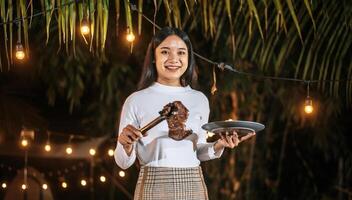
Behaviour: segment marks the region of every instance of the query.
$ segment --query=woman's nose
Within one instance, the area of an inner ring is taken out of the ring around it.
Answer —
[[[171,61],[176,62],[180,59],[179,58],[177,54],[177,52],[171,52],[169,55],[169,56],[168,60]]]

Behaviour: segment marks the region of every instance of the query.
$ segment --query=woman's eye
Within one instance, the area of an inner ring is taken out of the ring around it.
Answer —
[[[161,50],[161,54],[166,55],[168,54],[168,51],[163,50],[162,52]]]
[[[180,55],[185,55],[187,53],[185,51],[181,51],[177,53]]]

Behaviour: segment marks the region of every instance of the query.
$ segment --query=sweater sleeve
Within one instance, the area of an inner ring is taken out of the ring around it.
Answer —
[[[209,143],[206,142],[206,140],[207,132],[200,127],[199,130],[198,136],[197,151],[197,156],[200,161],[205,161],[220,158],[224,150],[224,148],[217,152],[214,151],[214,146],[215,142]],[[200,121],[201,121],[200,126],[204,125],[204,124],[208,123],[209,113],[209,104],[208,100],[204,94],[203,96],[204,101],[202,101],[204,106],[203,111],[201,114]]]
[[[118,135],[122,132],[123,128],[130,124],[136,127],[137,128],[139,128],[138,121],[136,113],[136,105],[134,105],[132,99],[131,94],[126,100],[123,106],[121,113],[119,126],[119,130]],[[133,146],[132,152],[131,153],[129,157],[122,146],[117,140],[117,142],[114,154],[115,161],[120,168],[125,169],[129,168],[135,162],[136,158],[136,142]]]

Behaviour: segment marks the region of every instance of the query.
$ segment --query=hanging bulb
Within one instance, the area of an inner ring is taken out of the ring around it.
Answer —
[[[23,46],[19,41],[16,45],[16,51],[15,55],[18,60],[20,60],[24,59],[25,55],[24,51]]]
[[[305,113],[310,114],[313,112],[313,108],[312,99],[311,99],[309,94],[310,90],[309,91],[310,87],[309,88],[310,84],[310,81],[308,81],[307,84],[307,97],[306,97],[304,109]]]
[[[3,184],[1,185],[3,189],[7,188],[7,184],[4,182],[5,183],[1,183]]]
[[[114,150],[113,149],[110,149],[108,150],[108,154],[111,158],[114,154]]]
[[[101,177],[100,175],[100,180],[101,182],[105,182],[106,181],[106,177],[102,175]]]
[[[90,148],[89,153],[92,157],[93,156],[96,154],[96,150],[92,148]]]
[[[50,152],[51,151],[51,147],[50,143],[47,143],[44,148],[46,152]]]
[[[48,185],[44,183],[42,186],[42,189],[46,190],[48,187]]]
[[[124,171],[120,171],[119,174],[120,177],[125,177],[125,172]]]
[[[66,182],[64,182],[66,181],[62,182],[61,186],[63,187],[61,188],[67,188],[68,186]]]
[[[310,114],[313,112],[313,108],[312,99],[311,100],[309,96],[308,96],[305,101],[305,104],[304,109],[305,113]]]
[[[135,37],[133,33],[129,27],[127,27],[127,34],[126,38],[128,42],[133,42],[135,39]]]
[[[89,34],[90,30],[88,20],[86,18],[82,18],[84,19],[82,20],[80,29],[82,34],[85,35]]]
[[[28,138],[27,140],[24,136],[24,138],[22,138],[21,143],[22,147],[27,147],[29,144]]]
[[[73,150],[71,146],[69,146],[66,148],[66,152],[68,155],[72,154]]]
[[[22,184],[21,188],[23,189],[21,190],[26,190],[27,189],[27,185],[26,184]]]
[[[88,185],[87,184],[87,181],[84,179],[81,180],[81,185],[84,186]]]

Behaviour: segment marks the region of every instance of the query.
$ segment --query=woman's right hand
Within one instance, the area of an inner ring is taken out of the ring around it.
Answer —
[[[131,125],[128,125],[124,128],[123,128],[122,132],[119,134],[118,141],[123,147],[128,155],[130,155],[133,149],[133,144],[138,140],[143,137],[142,133],[136,128],[135,127]]]

